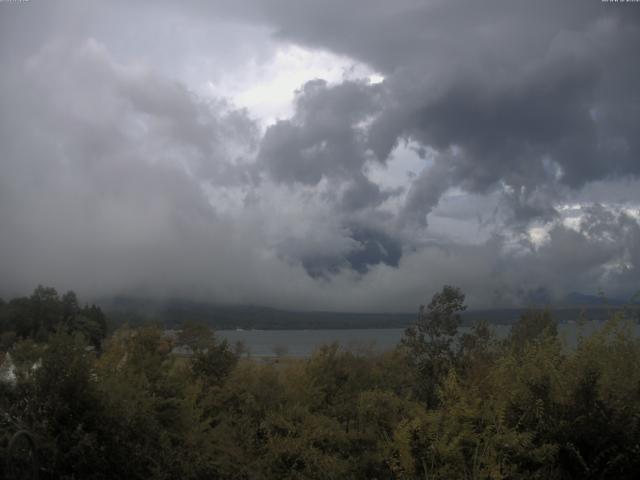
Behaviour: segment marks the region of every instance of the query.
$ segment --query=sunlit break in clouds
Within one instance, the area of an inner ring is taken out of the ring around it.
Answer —
[[[443,284],[460,285],[473,308],[522,306],[541,296],[553,303],[574,292],[628,298],[640,287],[640,4],[590,1],[467,1],[367,0],[304,2],[298,0],[196,1],[33,1],[0,3],[0,296],[26,293],[42,282],[98,299],[118,294],[199,299],[220,303],[265,305],[289,309],[359,311],[412,311]]]

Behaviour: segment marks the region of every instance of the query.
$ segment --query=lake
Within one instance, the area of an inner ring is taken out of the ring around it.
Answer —
[[[372,348],[378,350],[386,350],[391,349],[398,344],[404,333],[404,329],[392,328],[388,329],[337,329],[315,330],[220,330],[216,332],[218,336],[225,339],[232,345],[242,340],[252,356],[276,356],[275,350],[280,349],[286,350],[287,355],[302,357],[310,356],[317,348],[325,344],[337,342],[346,347],[355,348]],[[595,331],[602,326],[603,322],[588,322],[583,326],[573,323],[564,323],[559,325],[559,331],[564,337],[570,346],[575,346],[580,335],[585,335]],[[507,336],[511,327],[507,325],[491,325],[499,339]],[[635,324],[635,334],[640,336],[640,325]],[[469,328],[461,327],[461,332],[468,332]]]

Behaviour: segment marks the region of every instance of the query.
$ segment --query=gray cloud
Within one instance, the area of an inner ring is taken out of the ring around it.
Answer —
[[[598,2],[464,1],[399,1],[303,2],[284,0],[233,2],[33,2],[23,4],[0,3],[0,220],[0,292],[23,292],[42,282],[96,294],[130,291],[203,297],[219,301],[260,303],[297,308],[364,310],[411,310],[444,282],[462,285],[475,306],[522,304],[541,292],[555,299],[571,291],[593,292],[599,287],[627,296],[640,281],[640,226],[638,222],[640,154],[640,64],[635,60],[640,37],[640,11],[635,4],[611,5]],[[291,116],[264,126],[230,100],[205,94],[208,85],[232,69],[238,77],[248,65],[270,61],[279,47],[290,43],[330,51],[366,64],[386,77],[381,84],[354,78],[335,83],[316,78],[299,86]],[[424,166],[406,177],[399,149],[419,151]],[[545,233],[534,242],[532,226]]]
[[[422,226],[426,226],[426,217],[437,204],[442,196],[453,184],[453,173],[451,165],[450,155],[437,158],[435,164],[430,168],[425,170],[413,181],[407,196],[406,202],[403,209],[401,219]]]
[[[305,84],[297,94],[295,115],[289,120],[281,120],[268,128],[262,141],[259,159],[274,179],[283,182],[297,182],[309,185],[317,185],[323,177],[352,178],[361,174],[362,167],[367,160],[367,149],[365,131],[357,125],[377,110],[369,85],[353,82],[346,82],[330,88],[324,80],[314,80]]]
[[[518,191],[513,212],[526,218],[548,214],[553,207],[540,205],[540,184],[580,188],[588,182],[617,175],[638,174],[638,107],[640,70],[631,47],[639,41],[638,13],[627,5],[617,9],[597,2],[577,2],[549,3],[545,9],[527,2],[402,2],[385,2],[354,2],[342,7],[325,3],[285,9],[286,2],[272,2],[264,14],[281,37],[347,54],[371,64],[386,74],[383,110],[367,131],[368,145],[381,161],[385,161],[400,138],[410,138],[445,154],[454,147],[458,153],[450,157],[451,183],[471,192],[486,192],[502,182]],[[432,191],[423,195],[433,197],[432,183],[421,177],[412,188],[414,199],[421,184]],[[432,174],[440,178],[443,169],[438,167]]]
[[[206,259],[206,244],[225,246],[221,231],[224,226],[202,190],[202,182],[227,185],[238,182],[236,157],[231,156],[235,144],[250,145],[255,130],[241,112],[231,111],[222,104],[206,104],[190,94],[181,85],[155,78],[150,71],[115,63],[104,48],[92,40],[78,47],[50,46],[23,60],[12,76],[4,77],[2,101],[12,116],[3,118],[0,140],[3,151],[0,184],[2,195],[2,243],[3,285],[6,290],[16,285],[27,289],[38,277],[49,282],[82,289],[93,283],[102,288],[137,287],[173,276],[200,277],[195,266],[198,250]],[[178,258],[193,243],[193,251],[180,263]]]

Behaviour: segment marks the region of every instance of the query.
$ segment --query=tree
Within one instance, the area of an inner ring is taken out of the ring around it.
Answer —
[[[80,309],[78,301],[76,294],[72,291],[69,291],[63,295],[61,299],[62,315],[62,320],[65,325],[70,326],[75,318],[78,314]]]
[[[553,337],[557,336],[557,322],[553,319],[549,309],[543,310],[530,310],[522,314],[518,322],[512,326],[509,338],[510,344],[517,350],[521,350],[527,343],[535,341],[547,336]]]
[[[238,361],[238,355],[229,348],[228,341],[224,340],[220,342],[213,341],[206,350],[195,350],[194,354],[191,360],[191,370],[195,375],[203,380],[206,386],[221,385],[226,378],[234,368]]]
[[[57,291],[53,288],[39,285],[34,291],[30,298],[31,310],[37,325],[36,333],[46,338],[41,339],[45,340],[49,333],[53,331],[60,320],[62,316],[62,306]]]
[[[40,444],[45,463],[60,476],[74,476],[87,478],[91,472],[100,471],[104,462],[100,450],[100,443],[96,434],[102,418],[102,406],[92,376],[92,358],[85,350],[86,343],[81,335],[72,335],[60,330],[50,336],[47,347],[44,351],[40,367],[35,370],[32,395],[27,402],[25,415],[34,431],[41,438]]]
[[[455,357],[452,346],[458,331],[460,320],[460,313],[466,309],[464,302],[465,296],[459,288],[447,285],[440,292],[435,293],[427,307],[421,304],[417,322],[406,330],[401,343],[409,350],[409,357],[419,375],[419,381],[416,394],[430,407],[435,407],[438,403],[437,391],[448,371],[453,366]]]
[[[70,326],[71,331],[80,331],[93,347],[100,349],[102,341],[107,335],[107,323],[105,315],[99,307],[95,305],[90,305],[78,310],[76,315],[72,320]]]
[[[203,323],[188,321],[181,326],[181,331],[178,337],[178,343],[188,346],[194,351],[205,350],[215,344],[215,337],[211,328]]]

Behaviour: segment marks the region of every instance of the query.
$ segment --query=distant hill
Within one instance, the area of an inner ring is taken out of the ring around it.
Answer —
[[[608,298],[604,296],[590,295],[577,292],[572,292],[565,297],[560,305],[567,306],[623,306],[628,304],[628,301],[615,298]]]
[[[314,312],[291,311],[259,306],[233,306],[177,299],[163,301],[121,296],[103,300],[98,302],[115,324],[128,323],[134,325],[152,321],[161,323],[170,329],[186,321],[193,321],[205,323],[218,330],[239,328],[272,330],[287,329],[347,329],[370,328],[404,328],[415,322],[418,313],[378,313]],[[574,321],[581,317],[591,320],[604,320],[610,317],[613,311],[621,309],[621,303],[603,304],[601,297],[583,296],[572,294],[566,302],[552,308],[555,318],[561,322]],[[463,323],[469,325],[481,320],[495,324],[511,324],[518,320],[525,308],[466,311],[462,316]],[[636,306],[634,316],[640,312]]]
[[[247,305],[237,306],[223,305],[177,299],[162,301],[158,301],[128,297],[118,297],[101,301],[100,305],[114,322],[135,324],[147,321],[158,321],[169,327],[174,327],[186,321],[194,321],[208,324],[217,329],[301,329],[404,328],[416,319],[416,314],[392,313],[388,314],[372,313],[320,312],[306,312],[282,310],[268,307]]]

